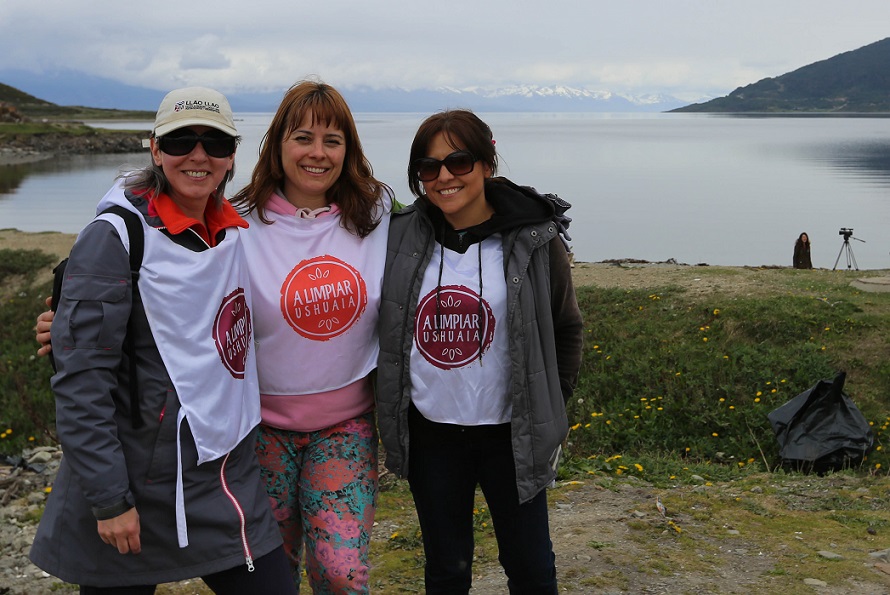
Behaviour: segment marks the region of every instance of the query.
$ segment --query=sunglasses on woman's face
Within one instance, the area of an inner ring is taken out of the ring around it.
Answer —
[[[466,150],[462,150],[451,153],[442,160],[430,158],[420,158],[415,160],[413,164],[413,168],[419,180],[423,182],[428,182],[434,180],[439,176],[443,164],[451,174],[456,176],[468,174],[473,171],[475,162],[477,161],[473,154]]]
[[[220,132],[209,132],[202,135],[192,133],[177,135],[165,135],[157,138],[159,150],[171,156],[182,156],[190,154],[200,141],[204,150],[210,157],[221,158],[229,157],[235,153],[237,142],[236,138]]]

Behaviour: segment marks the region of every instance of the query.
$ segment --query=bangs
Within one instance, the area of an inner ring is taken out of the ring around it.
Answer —
[[[343,123],[350,121],[348,114],[344,112],[345,106],[340,106],[329,97],[324,97],[317,95],[307,96],[303,102],[295,104],[289,119],[288,133],[292,133],[300,127],[307,114],[310,116],[309,125],[313,126],[319,124],[338,129],[349,135],[350,129]]]

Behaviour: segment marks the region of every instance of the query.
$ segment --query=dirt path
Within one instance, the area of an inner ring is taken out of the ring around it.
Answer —
[[[657,489],[643,482],[614,484],[609,490],[590,482],[581,485],[567,486],[551,492],[551,533],[556,554],[560,592],[570,594],[665,594],[728,595],[819,593],[837,595],[890,595],[890,551],[884,549],[882,558],[871,553],[890,546],[888,537],[866,540],[861,550],[840,552],[843,557],[856,559],[861,570],[839,578],[832,570],[810,569],[805,576],[793,576],[787,569],[795,560],[819,558],[819,551],[831,549],[831,544],[817,541],[807,544],[809,525],[814,519],[801,518],[798,529],[790,535],[746,534],[715,518],[709,518],[693,508],[669,510],[668,517],[682,532],[675,531],[656,509],[656,496],[674,502],[688,498],[697,487],[686,486],[669,489]],[[472,594],[489,595],[506,593],[506,580],[499,566],[493,563],[477,570]],[[719,498],[718,494],[738,490],[730,484],[707,486],[714,498]],[[818,497],[819,487],[811,486],[800,491],[802,498]],[[804,553],[799,553],[800,540],[804,542]],[[827,559],[824,564],[827,568],[832,562]]]

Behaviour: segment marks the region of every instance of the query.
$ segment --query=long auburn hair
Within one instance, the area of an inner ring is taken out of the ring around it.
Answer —
[[[265,213],[267,203],[274,192],[283,186],[285,176],[282,164],[282,141],[299,127],[307,115],[311,116],[311,124],[319,123],[341,129],[345,137],[346,152],[342,173],[326,195],[328,203],[336,203],[341,211],[342,223],[347,230],[361,237],[367,236],[379,224],[379,217],[375,217],[376,206],[383,193],[393,196],[392,189],[374,177],[372,167],[364,154],[351,111],[342,95],[331,86],[321,82],[305,80],[293,85],[286,93],[262,141],[259,156],[249,183],[232,198],[232,203],[243,212],[248,213],[256,210],[262,223],[271,224]]]

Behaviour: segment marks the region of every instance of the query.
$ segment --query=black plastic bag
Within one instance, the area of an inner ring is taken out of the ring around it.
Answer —
[[[859,465],[874,446],[874,435],[867,421],[851,399],[843,391],[846,372],[840,372],[832,381],[821,380],[812,387],[771,412],[768,417],[779,444],[779,452],[783,465],[803,471],[822,473]]]

